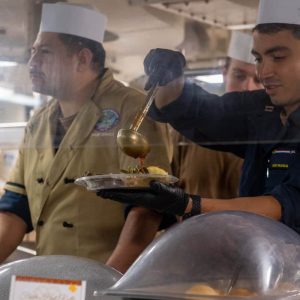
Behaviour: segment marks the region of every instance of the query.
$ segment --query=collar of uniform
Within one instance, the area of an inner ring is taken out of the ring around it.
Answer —
[[[108,88],[112,83],[114,80],[114,78],[111,70],[107,69],[106,68],[105,72],[100,80],[99,84],[95,92],[93,99],[93,101],[97,103],[101,98],[101,95],[105,93]]]
[[[297,127],[300,127],[300,108],[299,108],[291,114],[288,119],[289,123],[290,122]]]
[[[53,98],[37,110],[33,116],[32,116],[28,122],[27,127],[30,133],[32,133],[36,131],[41,125],[40,124],[45,121],[45,116],[51,120],[56,119],[58,115],[60,109],[58,103],[56,99]]]

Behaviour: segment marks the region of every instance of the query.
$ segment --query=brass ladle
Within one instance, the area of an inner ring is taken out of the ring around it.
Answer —
[[[158,89],[158,84],[154,84],[151,88],[146,97],[144,106],[142,108],[135,117],[129,129],[119,129],[117,136],[117,142],[122,151],[129,156],[136,158],[145,158],[150,151],[150,146],[145,136],[138,132],[138,130],[148,111],[155,97],[156,93]]]

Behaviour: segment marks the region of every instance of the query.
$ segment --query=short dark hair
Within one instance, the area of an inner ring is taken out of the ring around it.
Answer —
[[[72,53],[76,53],[85,48],[87,48],[91,51],[93,55],[92,64],[92,69],[100,75],[104,72],[106,54],[102,44],[93,40],[73,35],[61,33],[59,33],[58,36],[61,41],[67,46],[68,50]]]
[[[300,25],[295,24],[275,23],[268,23],[264,24],[259,24],[254,27],[253,31],[258,31],[259,33],[263,33],[268,34],[277,33],[284,30],[288,30],[292,32],[293,36],[297,39],[300,39]]]

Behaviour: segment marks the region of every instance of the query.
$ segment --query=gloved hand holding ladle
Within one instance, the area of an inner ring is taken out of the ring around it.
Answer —
[[[129,129],[120,129],[117,136],[117,142],[122,151],[130,157],[144,159],[150,151],[150,146],[147,140],[138,130],[148,111],[154,99],[159,86],[163,86],[182,75],[184,66],[186,64],[184,56],[179,52],[166,49],[152,49],[145,58],[144,65],[145,72],[149,77],[144,90],[149,90],[144,106],[136,116]]]

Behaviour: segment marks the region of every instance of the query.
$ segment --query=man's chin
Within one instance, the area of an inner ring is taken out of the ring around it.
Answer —
[[[32,90],[33,92],[42,94],[43,89],[42,88],[40,85],[32,84]]]
[[[270,96],[271,102],[276,106],[282,106],[284,102],[284,99],[281,98],[277,96]]]
[[[36,85],[32,86],[32,90],[35,94],[36,93],[44,95],[50,95],[50,93],[45,89],[39,86],[34,86]]]

